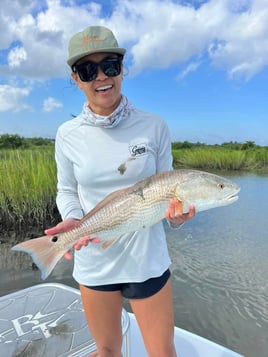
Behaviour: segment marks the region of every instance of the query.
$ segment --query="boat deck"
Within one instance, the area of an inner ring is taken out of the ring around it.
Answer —
[[[96,350],[95,342],[90,333],[86,322],[79,290],[60,284],[46,283],[18,291],[0,298],[0,344],[1,356],[10,357],[18,356],[23,357],[85,357],[91,352]],[[175,328],[175,342],[179,356],[192,357],[243,357],[238,354],[203,338],[181,329]],[[124,357],[143,357],[147,356],[134,315],[122,310],[122,325],[123,341],[122,352]]]

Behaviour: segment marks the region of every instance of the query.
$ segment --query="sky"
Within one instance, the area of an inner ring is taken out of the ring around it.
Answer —
[[[218,144],[233,141],[241,142],[252,141],[259,145],[268,145],[268,0],[107,0],[97,1],[71,0],[1,0],[0,28],[0,134],[17,134],[21,136],[54,138],[58,127],[64,122],[79,114],[85,99],[84,95],[71,80],[69,67],[66,63],[68,42],[72,35],[91,25],[104,25],[111,29],[117,37],[120,46],[128,50],[124,61],[124,77],[122,91],[134,105],[143,110],[159,114],[167,121],[173,141],[185,141]]]

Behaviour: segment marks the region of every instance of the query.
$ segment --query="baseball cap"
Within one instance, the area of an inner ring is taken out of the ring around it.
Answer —
[[[127,50],[119,47],[116,39],[112,31],[105,27],[101,26],[90,26],[82,31],[77,33],[70,39],[69,44],[69,54],[67,62],[69,66],[73,66],[77,61],[85,56],[96,53],[105,52],[116,53],[124,55]]]

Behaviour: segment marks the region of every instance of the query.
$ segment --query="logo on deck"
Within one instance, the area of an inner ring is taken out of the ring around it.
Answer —
[[[71,317],[74,312],[78,313],[82,311],[81,301],[78,299],[71,303],[61,311],[57,309],[57,310],[46,313],[37,312],[34,314],[30,313],[14,318],[9,321],[11,324],[7,326],[6,330],[0,331],[0,343],[11,343],[22,338],[25,341],[29,340],[29,341],[33,340],[33,336],[37,339],[37,335],[40,339],[44,338],[47,339],[55,335],[66,334],[73,334],[82,328],[81,326],[77,326],[77,331],[71,324]],[[6,321],[2,319],[2,324]],[[83,327],[86,326],[86,322],[85,322]]]

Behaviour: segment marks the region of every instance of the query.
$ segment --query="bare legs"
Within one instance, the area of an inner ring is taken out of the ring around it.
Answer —
[[[149,298],[141,299],[131,299],[130,303],[139,325],[147,351],[149,357],[176,357],[174,342],[174,322],[171,283],[170,278],[163,288],[157,293]],[[122,334],[121,321],[122,297],[120,291],[106,292],[93,290],[80,286],[81,294],[86,316],[90,330],[96,342],[98,351],[97,357],[121,357]]]
[[[87,320],[90,330],[97,344],[98,357],[121,357],[122,334],[121,323],[122,300],[121,291],[109,292],[105,292],[93,290],[80,286],[80,290]]]
[[[139,299],[130,301],[132,309],[135,315],[139,325],[147,351],[149,357],[176,357],[176,353],[174,345],[174,320],[172,296],[171,281],[169,279],[163,288],[156,294],[146,299]]]

